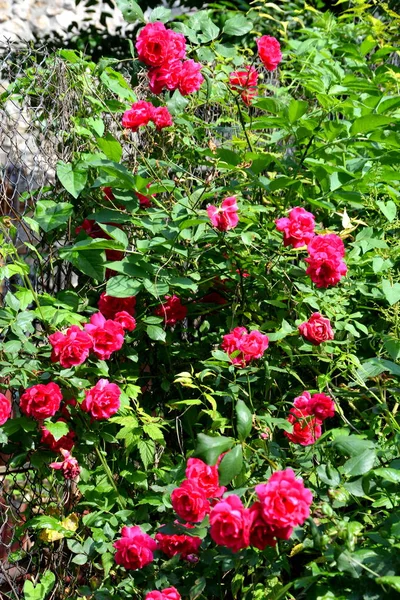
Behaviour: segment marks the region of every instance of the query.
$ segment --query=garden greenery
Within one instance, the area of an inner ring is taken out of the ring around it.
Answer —
[[[142,21],[143,28],[131,45],[132,56],[124,62],[104,59],[98,64],[70,49],[57,53],[68,67],[69,83],[83,97],[65,134],[65,145],[78,138],[72,162],[58,162],[55,187],[46,191],[24,223],[36,234],[36,245],[26,242],[26,252],[39,264],[34,278],[13,243],[14,223],[2,219],[2,279],[14,278],[0,311],[2,390],[0,405],[1,441],[16,465],[28,462],[46,480],[56,478],[74,489],[73,500],[64,506],[50,498],[47,514],[36,514],[32,506],[18,533],[28,530],[45,555],[62,543],[76,571],[68,586],[63,585],[63,563],[45,574],[38,586],[25,582],[24,598],[66,598],[176,600],[183,599],[375,599],[397,597],[400,588],[399,401],[400,312],[399,249],[400,70],[394,41],[400,17],[385,5],[369,6],[359,0],[337,17],[309,7],[287,11],[272,3],[257,3],[248,12],[204,10],[171,22],[169,9],[155,8],[147,21],[133,0],[117,2],[128,22]],[[67,266],[61,288],[54,295],[44,290],[44,279]],[[24,85],[31,85],[32,74],[2,96],[24,95]],[[19,399],[12,409],[5,390]],[[23,560],[23,549],[9,558]]]

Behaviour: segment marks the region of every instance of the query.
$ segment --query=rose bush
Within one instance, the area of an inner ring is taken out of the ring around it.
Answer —
[[[397,232],[399,119],[398,68],[388,60],[393,51],[389,13],[346,11],[339,19],[306,6],[295,13],[269,3],[268,9],[254,7],[248,12],[202,10],[171,23],[169,10],[159,7],[146,20],[134,2],[118,2],[129,21],[143,20],[126,61],[95,64],[78,53],[63,49],[58,56],[83,102],[70,122],[77,140],[71,162],[59,161],[54,189],[30,200],[36,211],[25,220],[36,236],[25,248],[40,267],[34,280],[14,249],[11,226],[2,220],[2,278],[20,277],[19,283],[9,282],[0,317],[3,338],[0,418],[3,453],[45,482],[58,482],[68,493],[68,503],[51,497],[29,507],[15,534],[27,531],[40,556],[35,569],[57,571],[56,597],[100,600],[255,599],[386,598],[398,592],[398,451],[399,301]],[[8,94],[31,93],[31,74]],[[66,563],[76,575],[67,588],[62,581]],[[61,289],[45,288],[54,273],[60,273]],[[64,525],[72,513],[78,523],[73,531]],[[10,558],[25,565],[26,550]]]

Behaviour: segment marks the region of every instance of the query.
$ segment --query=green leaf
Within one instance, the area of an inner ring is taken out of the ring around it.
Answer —
[[[382,279],[382,290],[385,297],[391,306],[397,303],[400,299],[400,283],[394,283],[393,286],[389,280]]]
[[[135,102],[136,97],[129,84],[124,78],[122,74],[116,71],[110,67],[107,67],[101,74],[100,78],[102,82],[107,88],[113,92],[120,98],[126,100],[130,102]]]
[[[164,23],[168,22],[168,21],[171,17],[172,12],[171,9],[161,6],[152,10],[149,20],[149,21],[153,23],[157,21],[160,21]]]
[[[210,465],[215,465],[220,455],[231,448],[234,443],[234,439],[223,436],[212,437],[202,433],[198,433],[197,438],[198,442],[196,448],[195,454],[206,461],[206,463]]]
[[[116,226],[112,224],[107,224],[99,223],[99,225],[103,231],[107,233],[110,237],[118,242],[120,242],[124,249],[128,248],[129,242],[127,236],[123,230]]]
[[[397,591],[400,592],[400,576],[384,576],[375,579],[376,583],[383,585],[387,585],[393,588]]]
[[[367,133],[371,131],[375,131],[377,128],[382,127],[389,124],[393,122],[393,118],[381,115],[375,114],[370,114],[358,118],[354,121],[350,129],[350,134],[354,135]]]
[[[140,440],[137,445],[141,459],[143,463],[145,470],[147,470],[148,466],[153,463],[154,459],[155,449],[155,444],[153,440]]]
[[[55,584],[56,580],[55,574],[50,571],[46,571],[40,580],[40,584],[42,585],[44,589],[44,593],[45,597],[51,592]]]
[[[123,275],[120,275],[110,278],[107,283],[106,290],[107,295],[113,296],[119,298],[124,298],[137,295],[140,290],[142,289],[143,285],[140,281],[131,277]]]
[[[238,400],[235,408],[236,412],[237,424],[237,430],[239,438],[242,441],[246,439],[250,433],[252,428],[252,413],[244,402],[243,400]]]
[[[11,340],[2,345],[2,347],[3,351],[7,354],[16,354],[20,352],[22,347],[22,343],[18,340]]]
[[[391,468],[377,468],[379,469],[375,469],[374,474],[384,479],[385,480],[395,484],[400,484],[400,470],[398,470]]]
[[[381,211],[385,216],[389,222],[393,222],[396,218],[397,214],[397,209],[396,204],[392,201],[391,200],[387,202],[386,203],[382,201],[377,201],[377,205],[378,205]]]
[[[75,198],[77,198],[85,187],[88,175],[87,170],[81,168],[59,161],[56,170],[58,178],[65,189]]]
[[[219,479],[220,485],[228,485],[232,480],[236,476],[241,472],[243,465],[243,454],[241,445],[237,445],[231,450],[225,454],[220,464],[218,469],[219,473]]]
[[[71,562],[78,565],[83,565],[87,563],[88,561],[88,556],[85,554],[78,554],[73,557]]]
[[[48,200],[43,200],[36,203],[35,218],[42,230],[46,232],[46,233],[62,225],[66,224],[73,213],[73,208],[72,204],[63,202],[58,203]]]
[[[122,13],[125,20],[129,23],[134,23],[139,20],[140,21],[145,22],[144,15],[142,10],[138,4],[132,0],[116,0],[117,7],[119,8]]]
[[[233,17],[229,18],[225,23],[223,28],[223,32],[227,35],[236,36],[243,36],[249,32],[250,32],[253,26],[252,22],[248,20],[243,14],[238,14]]]
[[[175,90],[171,98],[167,103],[168,108],[170,113],[174,116],[181,115],[184,111],[189,102],[188,99],[180,94],[179,90]]]
[[[74,265],[78,270],[90,277],[98,281],[103,281],[105,276],[105,265],[106,259],[104,251],[100,250],[85,250],[81,251],[77,250],[60,250],[60,257]]]
[[[49,421],[45,421],[44,425],[45,425],[46,429],[52,434],[56,441],[57,441],[62,437],[68,434],[69,433],[69,429],[68,424],[62,421],[53,422]]]
[[[374,448],[374,443],[371,441],[363,439],[355,435],[342,435],[335,438],[332,443],[335,448],[341,453],[352,457],[360,454],[367,450],[370,450]]]
[[[343,466],[344,471],[347,475],[352,477],[362,475],[368,472],[373,468],[376,457],[376,452],[372,449],[368,449],[359,454],[354,456],[345,462]]]
[[[206,586],[207,582],[205,578],[203,577],[199,577],[199,578],[195,580],[194,584],[191,588],[189,593],[190,595],[190,600],[195,600],[201,596]]]
[[[151,340],[166,342],[166,334],[165,330],[160,327],[153,325],[148,325],[146,329],[146,331]]]
[[[306,101],[298,100],[291,100],[288,110],[288,114],[290,123],[294,123],[299,119],[306,113],[308,108],[308,104]]]
[[[97,143],[100,149],[110,160],[118,163],[122,157],[122,147],[120,143],[108,132],[105,136],[101,138],[97,138]]]

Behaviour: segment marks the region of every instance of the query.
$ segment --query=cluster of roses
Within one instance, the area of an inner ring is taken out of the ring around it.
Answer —
[[[245,327],[235,327],[230,333],[223,336],[223,340],[221,347],[230,357],[232,363],[240,367],[244,367],[252,361],[262,357],[269,344],[269,337],[257,330],[248,331]]]
[[[290,433],[285,431],[284,434],[292,443],[299,444],[303,446],[312,445],[322,435],[321,425],[326,419],[334,416],[335,410],[335,405],[332,399],[328,396],[322,393],[311,395],[308,391],[304,391],[300,396],[295,398],[288,419],[289,423],[293,424],[293,431]]]
[[[123,345],[125,331],[133,331],[136,327],[136,322],[133,316],[136,301],[135,296],[123,299],[118,299],[118,306],[124,310],[114,311],[115,299],[103,293],[100,298],[99,305],[100,312],[96,313],[90,317],[90,322],[85,324],[83,329],[75,325],[71,326],[65,333],[58,331],[50,335],[48,339],[53,348],[51,358],[52,362],[59,362],[63,368],[81,365],[88,357],[91,350],[97,358],[107,361],[114,352],[120,350]],[[105,318],[111,314],[113,318]]]
[[[336,285],[347,272],[347,267],[343,259],[345,254],[345,250],[343,242],[337,234],[329,234],[321,235],[315,234],[315,218],[313,214],[300,207],[295,207],[289,213],[289,217],[281,218],[276,220],[276,226],[278,230],[283,232],[284,247],[291,245],[295,248],[299,248],[306,245],[309,256],[304,260],[309,264],[306,273],[318,288],[325,288]]]
[[[303,525],[310,514],[310,506],[312,502],[312,492],[305,487],[301,478],[297,478],[291,469],[274,472],[267,482],[254,487],[258,498],[249,508],[245,508],[240,498],[234,493],[221,498],[227,489],[219,485],[218,472],[218,464],[222,458],[221,456],[216,466],[210,466],[198,459],[188,459],[186,473],[187,479],[171,493],[171,502],[176,513],[185,522],[180,525],[191,527],[209,515],[210,535],[215,543],[230,548],[234,553],[251,545],[263,551],[267,546],[275,546],[278,539],[289,539],[295,526]],[[138,526],[122,528],[120,538],[113,544],[116,549],[115,562],[127,569],[137,569],[145,567],[154,560],[153,552],[159,549],[169,548],[167,556],[180,555],[190,561],[187,546],[197,554],[202,540],[194,535],[190,543],[190,536],[168,536],[158,533],[155,540]]]
[[[230,87],[234,91],[239,91],[242,99],[246,105],[250,105],[252,100],[257,94],[257,89],[258,75],[257,71],[253,65],[247,65],[241,70],[230,73],[229,80]],[[261,60],[268,71],[274,71],[282,60],[282,55],[279,42],[274,37],[265,35],[261,37],[257,40],[258,52]]]

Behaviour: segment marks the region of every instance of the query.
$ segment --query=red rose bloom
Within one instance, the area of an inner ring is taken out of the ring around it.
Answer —
[[[158,543],[159,549],[170,558],[178,554],[184,559],[191,555],[197,555],[202,542],[201,538],[187,535],[176,535],[178,534],[169,535],[157,533],[155,537]]]
[[[149,77],[149,86],[152,93],[159,96],[165,88],[172,91],[177,89],[180,81],[182,69],[182,62],[177,59],[173,59],[157,67],[151,68],[148,75]]]
[[[219,486],[219,481],[218,466],[209,466],[201,460],[196,458],[190,458],[187,462],[187,467],[185,473],[187,479],[195,482],[199,488],[203,491],[207,498],[220,498],[226,490],[224,486]]]
[[[137,131],[140,126],[145,126],[152,120],[154,111],[154,107],[152,103],[145,101],[139,101],[132,104],[131,108],[126,111],[125,112],[122,118],[122,126],[135,132]]]
[[[57,470],[61,470],[63,475],[66,480],[70,480],[75,479],[79,476],[80,472],[80,467],[77,460],[73,457],[71,455],[69,451],[61,447],[60,451],[64,459],[62,462],[56,462],[50,463],[50,467]]]
[[[134,296],[123,298],[119,298],[107,295],[104,291],[100,297],[98,304],[98,309],[106,319],[110,319],[113,320],[116,314],[120,312],[124,311],[133,316],[135,315],[136,297]]]
[[[136,45],[139,60],[148,66],[153,67],[159,66],[173,58],[180,58],[185,56],[185,40],[182,34],[179,34],[167,29],[163,23],[159,22],[146,24],[140,32],[137,38]]]
[[[153,552],[157,549],[157,544],[155,540],[141,530],[139,526],[130,527],[124,526],[121,531],[121,538],[116,541],[113,545],[117,551],[115,555],[115,562],[127,569],[134,570],[140,569],[144,567],[148,564],[153,561]]]
[[[195,481],[189,480],[184,480],[180,487],[174,489],[171,495],[171,500],[173,508],[176,513],[182,520],[192,522],[201,522],[209,512],[210,508],[209,503],[205,494],[197,485]]]
[[[238,211],[238,207],[235,196],[226,198],[222,202],[220,208],[213,205],[207,205],[207,213],[213,227],[221,231],[227,231],[236,227],[239,221]]]
[[[310,242],[307,247],[310,256],[305,260],[309,265],[306,272],[318,288],[326,288],[336,285],[347,272],[347,267],[343,259],[345,252],[343,241],[335,234],[328,234],[324,235],[316,235]]]
[[[321,422],[328,418],[333,417],[335,413],[335,404],[333,400],[328,396],[322,393],[315,394],[311,397],[310,408],[310,412]]]
[[[241,92],[241,97],[245,103],[245,104],[250,105],[252,100],[257,94],[257,86],[258,74],[256,70],[253,66],[246,66],[241,70],[230,73],[229,78],[229,83],[232,90]]]
[[[145,596],[145,600],[181,600],[181,596],[178,591],[175,587],[170,587],[160,591],[151,591]]]
[[[161,130],[162,129],[173,125],[172,117],[167,107],[158,107],[154,109],[152,119],[155,125],[157,130]]]
[[[192,60],[188,60],[182,63],[178,88],[181,94],[184,96],[197,92],[200,88],[202,83],[203,83],[204,79],[200,72],[202,68],[202,65]]]
[[[60,332],[56,332],[50,335],[48,339],[53,348],[51,356],[52,362],[60,362],[62,367],[67,368],[82,364],[87,358],[92,347],[92,341],[87,332],[83,331],[80,327],[73,325],[64,333]]]
[[[114,322],[118,323],[122,326],[124,330],[131,331],[133,331],[136,327],[136,320],[130,314],[125,311],[120,311],[122,312],[119,312],[115,315]]]
[[[165,296],[166,302],[160,305],[154,310],[154,314],[164,318],[165,325],[170,326],[174,326],[177,322],[185,319],[187,315],[187,307],[182,304],[180,298],[175,295],[171,296]]]
[[[74,431],[69,431],[69,433],[56,440],[51,432],[43,425],[41,428],[42,435],[41,436],[41,443],[49,447],[52,451],[57,452],[61,450],[62,448],[68,451],[71,451],[75,443],[75,435]],[[65,422],[65,419],[59,419],[55,422]]]
[[[12,408],[11,403],[4,394],[0,393],[0,426],[4,424],[9,418],[11,416],[11,412]]]
[[[334,339],[334,334],[329,319],[324,317],[319,312],[312,314],[308,321],[298,326],[298,329],[303,338],[314,345],[319,345],[326,341]]]
[[[284,430],[284,435],[293,443],[302,445],[303,446],[313,445],[318,438],[322,435],[320,421],[313,416],[304,413],[300,410],[296,408],[291,408],[288,420],[289,423],[293,424],[293,429],[292,434]]]
[[[91,316],[90,323],[84,326],[92,341],[94,354],[102,360],[108,360],[113,352],[118,351],[122,346],[124,342],[124,331],[122,325],[112,320],[106,320],[104,316],[100,312]]]
[[[250,532],[251,518],[250,511],[244,508],[242,503],[239,497],[233,494],[218,502],[213,508],[210,514],[210,534],[212,538],[217,544],[231,548],[234,553],[242,549],[248,547],[250,542]]]
[[[294,207],[289,213],[289,217],[281,218],[275,221],[277,230],[283,232],[283,241],[285,247],[291,245],[295,248],[298,248],[308,244],[314,236],[315,222],[315,218],[313,214],[300,207]]]
[[[274,71],[282,60],[282,55],[279,42],[276,38],[269,36],[265,35],[258,39],[257,43],[259,55],[261,60],[268,71]]]
[[[274,472],[266,484],[260,484],[254,487],[262,506],[262,514],[265,521],[270,525],[280,528],[296,527],[303,524],[310,514],[310,507],[313,497],[311,491],[305,487],[301,478],[296,478],[292,469],[281,470]]]
[[[85,391],[85,398],[81,405],[82,410],[91,414],[93,419],[98,420],[108,419],[120,409],[120,401],[121,389],[115,384],[111,383],[106,379],[100,379],[95,386],[90,389]]]
[[[61,389],[59,387],[56,383],[52,382],[47,384],[38,384],[27,389],[22,395],[20,399],[20,408],[23,413],[38,420],[42,420],[53,416],[59,410],[62,399]]]
[[[289,539],[293,530],[293,527],[279,528],[270,525],[266,523],[263,516],[262,505],[260,502],[255,502],[250,508],[251,521],[250,536],[250,544],[263,551],[268,545],[272,547],[276,545],[276,538],[288,540]]]

